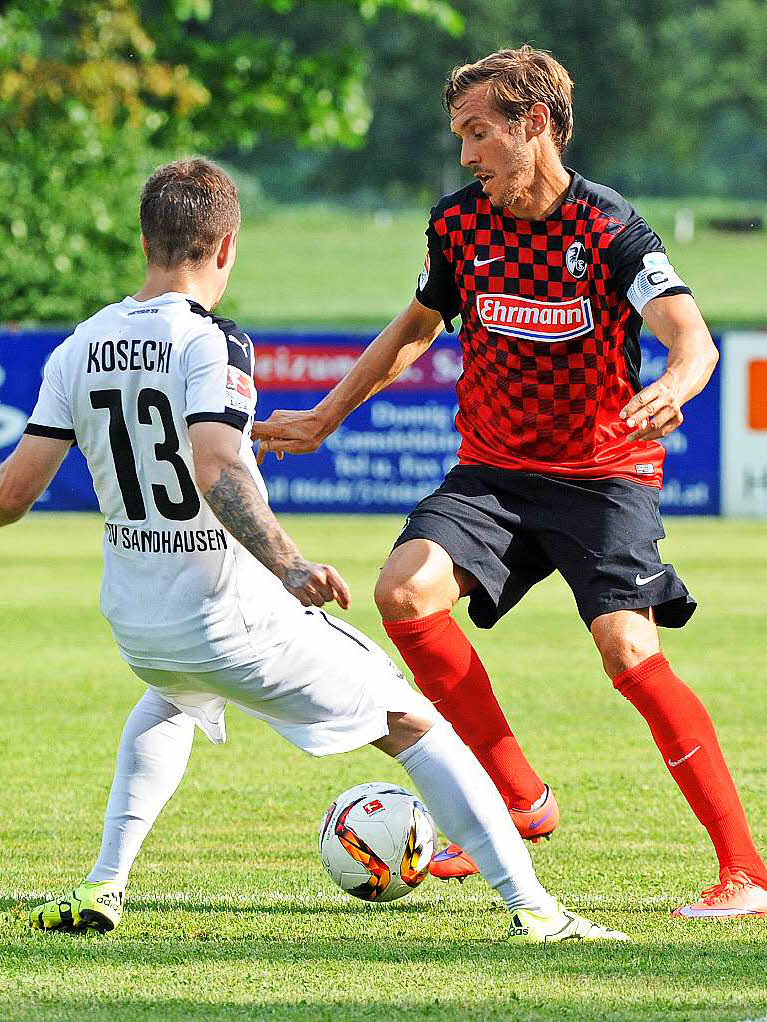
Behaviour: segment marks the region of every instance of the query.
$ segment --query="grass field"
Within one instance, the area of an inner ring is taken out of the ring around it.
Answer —
[[[640,718],[609,686],[565,588],[556,578],[541,585],[491,634],[469,629],[494,676],[501,699],[534,763],[559,795],[564,820],[552,843],[532,851],[541,877],[571,905],[626,930],[636,939],[633,945],[512,949],[503,941],[507,922],[499,901],[478,878],[448,887],[432,881],[393,907],[369,906],[337,893],[324,875],[315,852],[315,832],[321,813],[337,792],[364,779],[404,780],[403,772],[373,749],[317,763],[283,743],[259,723],[231,711],[227,746],[215,749],[198,734],[186,779],[147,840],[134,872],[124,924],[113,935],[70,936],[28,932],[23,907],[82,877],[95,853],[118,735],[142,688],[120,659],[97,608],[101,526],[96,516],[38,514],[0,533],[0,607],[5,723],[0,732],[0,1020],[23,1020],[285,1020],[531,1020],[574,1019],[741,1020],[767,1017],[767,922],[686,924],[669,918],[671,908],[716,878],[707,841],[665,771]],[[688,628],[666,636],[666,653],[708,702],[762,848],[767,850],[767,762],[765,758],[764,581],[767,576],[767,524],[671,519],[665,550],[702,604]],[[384,642],[370,595],[375,574],[399,526],[396,518],[285,518],[308,555],[336,562],[354,588],[351,620]]]
[[[255,329],[272,326],[355,327],[376,332],[401,310],[411,297],[424,259],[427,210],[368,211],[307,204],[247,213],[240,237],[238,262],[222,309]],[[712,215],[724,212],[765,212],[758,203],[744,208],[733,203],[716,205],[703,200],[655,200],[637,201],[637,205],[664,239],[677,270],[693,289],[703,313],[711,325],[767,325],[767,304],[763,284],[763,268],[767,263],[767,231],[736,234],[713,231],[708,224]],[[674,241],[674,218],[677,208],[691,208],[696,212],[697,230],[693,243],[681,244]]]

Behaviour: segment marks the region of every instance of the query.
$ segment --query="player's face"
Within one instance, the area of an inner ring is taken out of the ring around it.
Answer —
[[[533,147],[527,133],[524,119],[511,121],[491,105],[487,96],[488,86],[479,85],[468,91],[451,110],[451,130],[461,141],[460,165],[469,168],[482,185],[483,191],[495,207],[511,207],[519,196],[529,189],[534,176],[535,162]]]

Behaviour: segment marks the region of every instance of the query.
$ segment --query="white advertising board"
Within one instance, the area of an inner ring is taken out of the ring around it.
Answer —
[[[767,332],[732,332],[725,335],[722,347],[722,382],[723,396],[722,433],[722,510],[725,515],[767,517]]]

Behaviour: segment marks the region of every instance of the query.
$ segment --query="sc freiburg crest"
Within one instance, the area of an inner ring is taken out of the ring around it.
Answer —
[[[568,248],[566,252],[565,259],[566,266],[571,276],[577,279],[581,279],[586,275],[587,265],[586,252],[584,246],[581,242],[574,242]]]

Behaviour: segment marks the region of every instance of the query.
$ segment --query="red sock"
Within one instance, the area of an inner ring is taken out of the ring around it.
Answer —
[[[384,621],[384,627],[413,674],[418,687],[452,725],[459,736],[472,750],[493,781],[509,807],[528,809],[544,792],[545,786],[525,758],[492,691],[490,680],[476,652],[448,611],[441,611],[422,618],[398,622]]]
[[[614,678],[614,687],[631,702],[646,720],[666,765],[699,821],[706,829],[714,845],[721,868],[741,869],[760,885],[767,887],[767,870],[753,843],[740,799],[720,748],[712,722],[702,702],[672,671],[664,655],[659,653]]]

